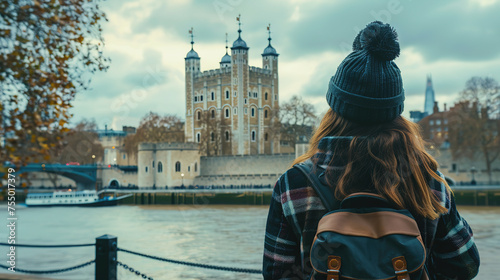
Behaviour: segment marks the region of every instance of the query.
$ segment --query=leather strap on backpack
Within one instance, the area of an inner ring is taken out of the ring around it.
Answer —
[[[407,268],[407,263],[403,255],[392,259],[393,268],[394,268],[396,274],[397,280],[410,280],[410,277]]]
[[[341,278],[340,277],[341,257],[337,256],[330,256],[328,257],[327,268],[328,266],[327,273],[327,280],[338,280]]]
[[[302,172],[311,183],[313,188],[321,200],[324,206],[328,211],[332,211],[340,208],[340,202],[335,198],[334,193],[331,188],[327,185],[323,184],[318,178],[317,174],[313,173],[313,169],[312,165],[308,164],[298,164],[293,167],[295,167]]]

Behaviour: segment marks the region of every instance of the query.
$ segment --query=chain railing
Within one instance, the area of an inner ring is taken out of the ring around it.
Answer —
[[[262,270],[221,266],[176,260],[137,252],[117,247],[117,237],[109,235],[104,235],[96,238],[96,244],[74,244],[52,245],[17,244],[0,243],[0,246],[10,246],[32,248],[63,248],[86,247],[95,246],[96,250],[95,259],[81,264],[59,269],[43,270],[21,269],[16,267],[14,271],[18,272],[32,274],[51,274],[67,272],[95,264],[95,280],[117,280],[117,265],[138,276],[148,280],[154,279],[128,265],[117,260],[117,252],[119,251],[159,261],[207,269],[217,270],[240,273],[257,274],[261,274]],[[0,264],[0,268],[9,269],[11,267]]]

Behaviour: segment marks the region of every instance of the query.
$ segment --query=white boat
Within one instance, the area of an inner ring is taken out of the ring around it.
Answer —
[[[86,190],[84,191],[58,191],[51,193],[31,193],[27,195],[25,203],[28,207],[61,206],[110,206],[117,205],[118,201],[124,198],[131,196],[131,194],[118,197],[114,196],[104,196],[100,197],[105,191],[96,192],[95,190]]]

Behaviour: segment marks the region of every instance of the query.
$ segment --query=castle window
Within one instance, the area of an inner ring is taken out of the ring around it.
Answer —
[[[255,115],[255,108],[251,108],[251,116],[254,117]]]
[[[155,168],[155,163],[156,162],[152,161],[152,168]]]
[[[234,91],[234,97],[238,96],[237,95],[237,91]]]
[[[197,162],[195,162],[194,168],[194,172],[197,172]]]
[[[251,133],[251,141],[255,142],[256,138],[256,133],[254,129]]]
[[[248,114],[248,112],[247,108],[244,108],[244,114]]]
[[[268,100],[268,93],[266,91],[265,96],[265,100]]]
[[[225,137],[226,141],[229,141],[229,131],[226,130],[225,133]]]
[[[215,140],[215,134],[212,132],[211,131],[210,137],[212,142],[216,141]]]
[[[267,108],[264,112],[264,117],[267,118],[268,118],[268,112]]]
[[[211,110],[211,118],[215,118],[215,110]]]
[[[268,69],[268,65],[264,65],[266,66],[263,68]],[[267,60],[267,57],[266,58]]]
[[[196,102],[198,101],[198,97],[196,95],[194,98],[195,103]]]
[[[225,117],[228,118],[229,118],[229,110],[227,107],[225,110]]]
[[[196,136],[197,143],[200,143],[200,139],[201,137],[200,133],[197,133]]]
[[[157,167],[158,173],[162,173],[163,171],[163,167],[162,162],[158,162],[158,169]]]
[[[201,111],[198,111],[197,114],[197,120],[200,120],[201,118]]]
[[[175,172],[180,172],[181,170],[181,164],[178,160],[175,164]]]
[[[148,167],[146,165],[145,170],[145,172],[148,173]]]
[[[265,133],[264,136],[264,140],[267,141],[268,141],[268,133]]]
[[[430,120],[429,123],[430,125],[434,125],[434,120]]]
[[[254,92],[254,97],[257,98],[258,97],[258,93],[256,92]]]
[[[276,102],[277,98],[277,94],[274,95],[274,99]]]
[[[441,120],[436,120],[436,125],[441,125]]]
[[[225,95],[226,93],[225,98],[228,99],[229,99],[229,90],[226,90]]]
[[[211,95],[211,100],[215,100],[215,94],[212,90]]]
[[[244,101],[244,104],[247,104],[247,99],[245,97]]]
[[[234,115],[237,115],[237,108],[234,108]]]
[[[203,95],[200,95],[200,101],[203,101]]]
[[[190,172],[190,166],[188,166],[188,172]]]

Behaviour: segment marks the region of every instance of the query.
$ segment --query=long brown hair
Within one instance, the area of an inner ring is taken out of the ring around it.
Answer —
[[[399,207],[411,210],[416,214],[433,219],[448,210],[440,204],[440,199],[430,191],[429,184],[432,178],[446,185],[446,191],[451,191],[446,181],[437,174],[438,163],[425,149],[425,142],[421,136],[420,129],[418,125],[400,116],[390,122],[379,124],[366,125],[352,122],[340,116],[330,109],[325,115],[311,139],[308,152],[296,159],[293,163],[294,165],[313,157],[317,152],[322,152],[318,148],[321,139],[327,136],[353,136],[347,148],[333,151],[332,159],[330,165],[335,165],[341,159],[341,168],[336,168],[337,171],[335,175],[327,169],[326,176],[328,183],[335,186],[335,195],[337,199],[341,199],[354,192],[364,190],[368,187],[395,204]]]

